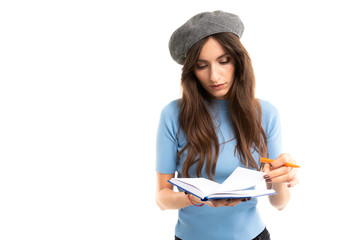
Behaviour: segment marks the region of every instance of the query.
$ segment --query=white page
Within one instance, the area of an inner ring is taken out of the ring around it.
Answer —
[[[263,174],[265,173],[257,171],[239,167],[237,167],[231,175],[216,189],[211,193],[218,192],[224,192],[240,190],[246,189],[252,187],[256,185],[262,181],[264,181]]]
[[[199,196],[203,198],[204,197],[209,193],[218,187],[220,184],[205,178],[175,178],[171,179],[171,181],[181,187],[188,190],[188,191]]]
[[[207,197],[209,197],[209,199],[226,198],[239,198],[252,197],[256,197],[268,195],[276,194],[275,190],[273,189],[263,189],[259,190],[255,189],[256,190],[245,190],[230,192],[225,193],[211,194]]]

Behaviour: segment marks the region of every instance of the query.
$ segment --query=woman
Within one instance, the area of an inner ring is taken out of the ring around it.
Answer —
[[[270,103],[254,98],[255,80],[250,59],[240,40],[244,27],[239,16],[221,11],[198,13],[174,32],[168,44],[172,58],[183,66],[181,80],[182,90],[182,99],[171,102],[162,110],[157,137],[157,189],[156,202],[161,209],[179,209],[179,219],[176,226],[175,239],[248,239],[271,239],[256,209],[257,199],[235,200],[226,199],[202,202],[196,196],[174,191],[172,185],[168,182],[177,172],[179,177],[205,177],[221,183],[239,166],[263,171],[268,188],[274,188],[279,194],[269,196],[270,203],[278,209],[282,209],[288,204],[290,193],[288,188],[297,184],[296,170],[282,166],[287,162],[296,163],[289,154],[281,154],[281,131],[278,111]],[[259,161],[260,157],[266,157],[276,159],[272,164],[261,165]]]

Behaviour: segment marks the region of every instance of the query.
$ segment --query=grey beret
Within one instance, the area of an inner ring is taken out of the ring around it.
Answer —
[[[208,36],[218,33],[225,32],[229,32],[234,34],[241,38],[244,30],[244,26],[241,20],[238,16],[234,14],[221,11],[215,11],[213,12],[206,12],[200,13],[196,15],[191,18],[184,24],[175,31],[172,35],[169,42],[169,48],[171,56],[176,62],[182,65],[184,63],[187,53],[193,45],[202,39]]]

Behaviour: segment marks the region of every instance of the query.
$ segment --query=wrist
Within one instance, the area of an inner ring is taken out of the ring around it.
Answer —
[[[204,204],[199,198],[187,192],[185,192],[185,196],[186,195],[188,200],[190,203],[190,205],[193,205],[199,207],[203,206]]]
[[[286,186],[286,183],[282,182],[274,182],[276,183],[272,183],[274,188],[281,188]]]

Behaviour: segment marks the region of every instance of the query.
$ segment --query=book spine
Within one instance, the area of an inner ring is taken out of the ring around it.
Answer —
[[[193,195],[197,197],[202,201],[207,201],[209,200],[208,197],[202,198],[199,196],[193,193],[188,190],[181,187],[174,183],[169,180],[167,181],[172,184],[185,192],[185,191],[188,192]]]

